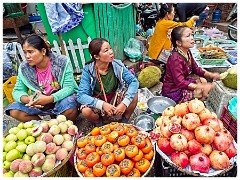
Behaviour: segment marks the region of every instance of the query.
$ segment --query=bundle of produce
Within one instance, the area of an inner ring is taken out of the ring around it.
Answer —
[[[144,176],[148,173],[152,166],[154,162],[155,154],[155,150],[149,138],[147,138],[147,132],[141,131],[136,127],[132,125],[115,122],[111,122],[111,123],[101,127],[96,127],[86,136],[80,137],[77,141],[77,147],[74,158],[75,169],[80,177],[139,177]]]
[[[237,65],[234,65],[225,72],[220,74],[220,78],[222,79],[223,84],[227,87],[234,89],[237,89]]]
[[[227,59],[227,55],[225,51],[222,49],[218,47],[200,47],[202,48],[198,48],[198,49],[200,53],[201,58],[204,59]]]
[[[157,150],[164,160],[178,169],[184,172],[198,176],[215,176],[224,173],[232,168],[235,162],[237,157],[236,143],[228,130],[224,128],[222,121],[218,119],[215,113],[209,111],[205,106],[203,102],[197,99],[195,99],[188,102],[178,104],[174,107],[170,107],[164,110],[163,115],[156,120],[156,125],[159,129],[160,137],[157,141]]]
[[[28,177],[45,176],[49,176],[53,174],[58,169],[64,165],[68,160],[74,149],[75,140],[75,136],[78,132],[78,128],[74,125],[72,121],[66,119],[65,115],[59,115],[56,119],[52,119],[48,121],[32,121],[18,124],[18,127],[13,127],[9,130],[9,134],[3,138],[3,177]]]

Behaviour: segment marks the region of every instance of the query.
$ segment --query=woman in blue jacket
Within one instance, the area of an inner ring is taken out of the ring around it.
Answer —
[[[89,51],[92,57],[92,59],[84,68],[78,90],[77,97],[78,102],[82,104],[81,109],[82,114],[86,119],[95,123],[96,124],[101,123],[101,117],[104,116],[123,115],[123,120],[122,122],[126,123],[133,112],[137,104],[138,99],[137,92],[139,85],[138,81],[132,73],[125,67],[123,63],[119,60],[114,59],[114,53],[109,43],[106,39],[100,38],[94,38],[89,45]]]

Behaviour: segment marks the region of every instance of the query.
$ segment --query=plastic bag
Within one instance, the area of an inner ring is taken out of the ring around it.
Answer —
[[[139,40],[132,38],[130,38],[127,44],[124,49],[125,55],[129,57],[131,62],[135,62],[139,61],[142,57],[143,51],[144,51],[144,47],[143,43]]]
[[[3,50],[3,80],[6,80],[13,76],[15,76],[17,74],[15,69],[14,68],[13,63],[8,52],[6,51],[8,50]]]

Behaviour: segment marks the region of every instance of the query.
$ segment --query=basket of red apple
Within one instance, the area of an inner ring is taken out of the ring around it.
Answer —
[[[52,119],[48,121],[38,121],[34,120],[24,123],[20,123],[16,126],[9,129],[8,134],[4,136],[3,141],[3,177],[35,177],[39,176],[44,177],[55,176],[59,176],[59,175],[68,177],[70,175],[68,174],[59,173],[61,170],[69,174],[69,170],[65,170],[68,164],[67,162],[74,150],[75,145],[76,141],[76,136],[78,132],[78,128],[74,125],[72,121],[66,119],[65,115],[59,115],[56,119]]]
[[[76,171],[80,177],[142,177],[147,175],[152,167],[154,163],[155,155],[155,148],[148,137],[146,132],[134,125],[126,124],[115,122],[110,123],[101,127],[96,127],[86,136],[80,137],[77,141],[77,147],[75,153],[74,159],[74,163]]]
[[[236,165],[237,155],[237,145],[230,132],[224,128],[222,121],[218,118],[214,112],[210,112],[205,106],[203,102],[197,99],[195,99],[188,102],[182,103],[166,108],[160,117],[156,121],[156,125],[159,129],[160,137],[157,141],[156,150],[166,162],[178,170],[190,175],[197,176],[218,176],[227,172]]]

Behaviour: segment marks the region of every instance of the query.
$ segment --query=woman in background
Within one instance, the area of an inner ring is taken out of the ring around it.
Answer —
[[[172,29],[178,26],[182,26],[185,25],[189,27],[193,27],[195,21],[199,19],[199,16],[195,16],[191,17],[188,21],[184,22],[179,22],[173,21],[175,13],[175,11],[173,5],[169,5],[165,3],[161,5],[160,12],[160,19],[157,23],[155,27],[155,29],[150,41],[148,52],[149,57],[154,60],[152,62],[159,63],[156,61],[159,61],[165,64],[166,64],[168,58],[170,54],[170,50],[172,49],[172,44],[168,36]]]

